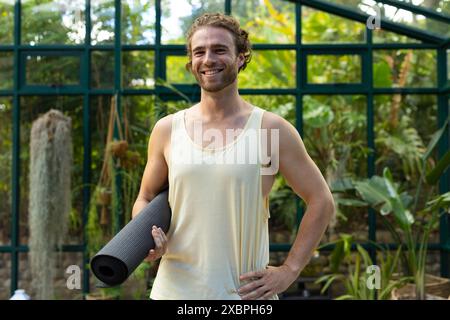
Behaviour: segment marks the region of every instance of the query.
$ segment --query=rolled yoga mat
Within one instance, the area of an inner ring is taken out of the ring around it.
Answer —
[[[153,225],[160,227],[166,234],[169,228],[171,217],[171,211],[168,201],[168,188],[160,193],[135,217],[118,233],[91,259],[90,266],[94,274],[100,281],[109,286],[115,286],[124,282],[144,259],[148,256],[149,250],[155,247],[154,241],[151,232]]]

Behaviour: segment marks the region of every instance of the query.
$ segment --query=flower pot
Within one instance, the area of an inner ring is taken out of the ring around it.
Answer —
[[[118,141],[114,141],[110,142],[109,146],[108,146],[110,151],[112,154],[114,156],[118,158],[124,158],[128,149],[128,142],[124,140],[120,140]]]
[[[98,193],[97,204],[98,202],[98,204],[106,206],[111,204],[112,194],[113,193],[109,190],[103,190]]]
[[[446,300],[450,295],[450,279],[427,274],[425,276],[425,291],[427,300]],[[416,294],[416,288],[415,284],[409,283],[402,287],[393,289],[391,295],[391,300],[413,300],[417,299]]]

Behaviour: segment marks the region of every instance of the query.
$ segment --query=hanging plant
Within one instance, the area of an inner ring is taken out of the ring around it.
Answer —
[[[117,107],[117,97],[113,96],[111,100],[108,125],[102,166],[99,179],[92,193],[90,202],[87,226],[88,242],[88,250],[90,255],[95,254],[113,236],[115,232],[120,226],[120,221],[117,219],[119,215],[117,211],[121,208],[125,215],[124,223],[129,222],[132,206],[137,195],[139,184],[139,175],[137,171],[141,157],[136,151],[129,150],[128,135],[128,123],[125,109],[123,114],[124,120],[124,128],[119,118]],[[117,182],[116,177],[121,177],[120,186]],[[116,129],[117,139],[113,138],[113,134]]]
[[[29,205],[29,221],[30,235],[29,242],[31,271],[37,299],[53,299],[53,280],[55,275],[56,261],[56,255],[55,248],[60,248],[67,232],[68,220],[71,208],[71,175],[73,158],[71,128],[71,119],[63,115],[60,111],[51,110],[33,122],[31,132],[30,142]]]

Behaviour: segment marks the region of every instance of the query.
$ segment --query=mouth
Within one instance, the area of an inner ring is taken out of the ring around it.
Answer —
[[[203,75],[209,76],[214,75],[224,70],[224,68],[214,68],[216,69],[211,69],[200,71]]]

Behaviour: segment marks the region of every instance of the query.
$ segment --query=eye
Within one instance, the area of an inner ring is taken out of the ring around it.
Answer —
[[[218,49],[217,48],[216,53],[221,54],[225,53],[227,51],[224,49]]]
[[[205,52],[203,51],[196,51],[195,53],[194,51],[194,56],[200,56]]]

